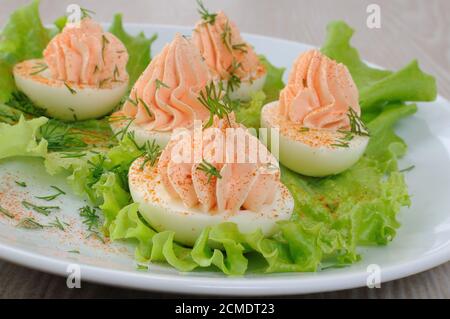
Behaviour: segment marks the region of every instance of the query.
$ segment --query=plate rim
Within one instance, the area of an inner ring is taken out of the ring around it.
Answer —
[[[80,265],[82,281],[92,282],[125,288],[152,291],[201,295],[230,296],[273,296],[324,292],[348,289],[366,286],[367,272],[360,270],[356,272],[327,274],[323,272],[319,275],[308,278],[301,278],[302,273],[286,273],[276,277],[269,275],[255,278],[242,276],[236,277],[191,277],[189,273],[167,274],[152,273],[152,271],[142,272],[121,270],[95,266],[67,260],[62,258],[46,256],[0,242],[0,259],[41,271],[61,276],[67,276],[67,266],[75,263]],[[400,262],[382,268],[381,282],[384,283],[416,274],[433,268],[450,260],[450,241],[431,253],[423,255],[409,262]],[[125,23],[123,28],[145,28],[181,30],[189,30],[193,28],[185,25],[140,23]],[[242,35],[265,40],[284,42],[288,44],[316,47],[310,44],[282,38],[243,32]],[[450,103],[442,96],[438,94],[436,101]]]

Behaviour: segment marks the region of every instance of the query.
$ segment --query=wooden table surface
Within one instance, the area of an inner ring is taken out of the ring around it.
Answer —
[[[417,58],[422,68],[437,77],[439,93],[448,99],[450,95],[450,22],[448,18],[450,11],[450,0],[389,0],[379,1],[345,0],[341,1],[259,0],[204,0],[205,4],[212,10],[223,9],[239,26],[242,31],[289,39],[320,46],[324,38],[326,25],[330,20],[344,19],[357,30],[353,42],[365,59],[388,68],[395,69],[403,66],[413,59]],[[194,0],[170,0],[166,1],[152,0],[86,0],[82,1],[64,0],[42,0],[41,13],[46,23],[50,23],[64,12],[67,5],[74,2],[95,11],[97,21],[109,22],[115,12],[123,12],[125,22],[193,25],[198,18]],[[150,297],[180,297],[175,295],[129,290],[82,282],[82,289],[68,289],[63,278],[32,270],[6,262],[0,261],[0,298],[45,298]],[[383,284],[380,289],[362,288],[336,292],[298,296],[316,298],[450,298],[450,261],[436,268],[407,278]],[[366,8],[371,3],[377,3],[381,9],[381,29],[369,29],[366,24],[367,15]],[[0,0],[0,27],[6,22],[9,14],[19,6],[28,2],[27,0]]]

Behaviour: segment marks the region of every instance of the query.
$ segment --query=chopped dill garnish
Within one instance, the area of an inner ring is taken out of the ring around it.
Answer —
[[[73,89],[73,88],[69,86],[67,82],[64,81],[65,88],[66,87],[69,91],[72,95],[78,94],[77,93],[77,91]]]
[[[132,104],[132,105],[137,106],[138,104],[137,100],[134,100],[130,98],[132,97],[127,97],[126,100]]]
[[[228,20],[227,20],[222,33],[221,36],[222,41],[225,46],[228,50],[230,52],[232,52],[232,41],[231,28],[229,25],[229,24]]]
[[[105,244],[105,240],[104,239],[100,234],[100,233],[96,231],[95,231],[90,232],[86,237],[86,239],[88,239],[92,237],[96,237],[99,240],[104,244]]]
[[[24,188],[28,186],[27,185],[25,182],[21,181],[15,181],[15,185],[16,184],[19,186]]]
[[[311,130],[307,127],[301,127],[299,130],[299,132],[307,132]]]
[[[122,140],[124,138],[128,131],[130,127],[134,120],[133,118],[129,118],[128,117],[129,121],[126,126],[114,134],[113,137],[116,137],[118,140]],[[118,136],[121,135],[121,136],[119,139]]]
[[[79,209],[79,213],[82,218],[82,223],[87,226],[88,231],[94,231],[99,228],[100,218],[98,214],[97,216],[97,212],[96,209],[87,205]]]
[[[47,111],[43,108],[37,106],[23,93],[19,91],[18,91],[11,93],[11,98],[5,104],[11,107],[31,115],[39,117],[40,116],[45,116],[46,112]]]
[[[151,112],[149,107],[145,102],[143,99],[139,98],[138,99],[138,100],[144,107],[147,113],[150,117],[153,117],[152,112]]]
[[[349,147],[349,143],[341,140],[337,140],[335,143],[331,144],[331,146],[338,147],[347,148]]]
[[[62,122],[55,120],[51,119],[45,124],[40,128],[39,133],[41,138],[45,139],[48,143],[48,150],[53,151],[77,151],[85,149],[87,145],[82,139],[82,135],[71,131],[72,126]]]
[[[12,219],[13,217],[14,219],[14,214],[13,214],[4,208],[0,205],[0,213],[7,217]]]
[[[103,33],[102,36],[102,49],[101,51],[103,63],[105,61],[104,56],[105,50],[108,43],[109,45],[109,41]]]
[[[98,86],[99,88],[103,88],[110,80],[109,76],[108,78],[105,78],[100,81]]]
[[[202,1],[201,0],[197,0],[198,8],[198,13],[200,14],[201,18],[204,22],[204,23],[208,23],[212,25],[216,22],[215,21],[217,14],[215,13],[210,13],[205,7]]]
[[[70,250],[66,252],[74,254],[80,254],[80,251],[78,250]]]
[[[46,70],[47,68],[48,70],[48,66],[46,64],[42,63],[38,63],[32,67],[33,70],[37,70],[29,74],[31,76],[36,75]]]
[[[205,160],[203,160],[197,167],[197,169],[206,173],[208,177],[208,184],[211,180],[211,179],[213,176],[217,178],[221,179],[222,177],[217,168],[210,163]]]
[[[91,18],[91,15],[95,15],[96,13],[94,11],[84,8],[80,8],[82,15],[82,19],[87,18]]]
[[[198,100],[209,110],[210,114],[209,120],[205,125],[205,127],[209,127],[213,124],[214,116],[216,116],[222,120],[225,116],[229,124],[230,122],[228,114],[233,111],[233,107],[231,103],[225,98],[221,98],[222,90],[222,85],[220,81],[218,89],[212,81],[210,84],[205,87],[205,91],[201,91]]]
[[[405,172],[408,172],[414,169],[415,167],[415,165],[411,165],[411,166],[405,168],[398,171],[403,173]]]
[[[241,86],[241,79],[236,75],[236,71],[241,67],[241,63],[238,63],[234,58],[232,62],[232,63],[228,69],[229,77],[227,80],[227,86],[226,90],[227,94],[228,94]]]
[[[245,43],[239,43],[237,44],[233,44],[232,47],[233,50],[242,51],[240,52],[246,53],[248,52],[246,48],[247,48],[247,44]]]
[[[353,109],[353,108],[349,107],[349,111],[347,115],[349,119],[350,125],[350,132],[357,135],[364,136],[369,136],[368,128],[367,127],[359,116]]]
[[[162,151],[159,145],[153,139],[151,143],[147,140],[143,147],[139,149],[143,151],[144,160],[141,166],[142,170],[148,162],[152,166],[154,166],[156,162],[160,155],[161,155]],[[135,145],[138,145],[135,143],[134,141]]]
[[[66,193],[62,190],[59,188],[55,186],[49,186],[52,188],[57,191],[57,193],[52,195],[44,196],[35,196],[36,198],[41,199],[47,201],[51,201],[55,199],[61,195],[66,195]]]
[[[65,228],[63,224],[57,216],[56,216],[54,221],[48,224],[47,227],[54,227],[59,229],[63,231],[65,231]]]
[[[158,79],[155,80],[156,88],[157,90],[161,88],[162,87],[167,88],[171,88],[168,85]]]
[[[113,81],[117,82],[118,81],[117,78],[121,76],[120,75],[117,65],[116,64],[114,69],[113,76]]]
[[[39,206],[24,200],[23,202],[22,200],[22,204],[26,209],[30,209],[38,213],[42,214],[48,217],[53,210],[58,210],[61,208],[58,206]]]
[[[22,219],[21,219],[16,226],[17,227],[27,229],[43,229],[45,226],[36,221],[33,217],[27,217]]]

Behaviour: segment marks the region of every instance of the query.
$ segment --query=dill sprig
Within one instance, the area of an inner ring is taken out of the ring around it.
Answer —
[[[12,219],[13,217],[14,219],[14,214],[13,214],[4,208],[0,205],[0,213],[7,217]]]
[[[72,128],[71,125],[52,119],[42,126],[39,131],[40,137],[44,139],[48,142],[48,150],[53,151],[75,151],[84,149],[88,146],[82,139],[82,135],[71,131]]]
[[[156,90],[160,89],[162,87],[166,88],[170,88],[169,86],[160,80],[158,79],[156,79],[155,82],[156,86]]]
[[[330,146],[348,148],[350,145],[349,141],[352,141],[355,135],[362,136],[370,136],[369,132],[367,127],[362,120],[354,110],[350,106],[347,115],[349,119],[350,129],[349,131],[343,130],[338,130],[339,133],[343,134],[343,136],[337,139],[335,143]]]
[[[59,229],[63,231],[65,231],[65,229],[64,224],[66,223],[63,224],[57,216],[56,216],[54,220],[55,221],[53,221],[46,226],[49,227],[54,227]]]
[[[229,25],[229,24],[228,20],[227,20],[222,33],[221,36],[222,41],[225,46],[228,50],[230,52],[232,52],[232,39],[231,28]]]
[[[113,81],[116,82],[118,81],[118,77],[120,77],[120,74],[117,66],[116,64],[113,72]]]
[[[233,111],[233,107],[227,98],[221,97],[222,93],[222,85],[220,81],[218,89],[212,81],[210,84],[205,87],[205,91],[201,91],[198,100],[209,110],[210,114],[209,120],[205,125],[205,127],[210,127],[213,123],[215,115],[222,120],[225,116],[229,124],[230,123],[229,114]]]
[[[232,47],[233,50],[242,51],[240,52],[246,53],[248,52],[246,48],[247,48],[247,44],[245,43],[239,43],[237,44],[233,44]]]
[[[242,66],[240,62],[238,63],[236,59],[233,59],[232,63],[229,67],[228,69],[229,77],[227,80],[227,87],[226,89],[227,95],[231,92],[240,87],[241,83],[241,79],[236,75],[236,71]]]
[[[162,150],[159,145],[154,141],[156,140],[152,140],[152,142],[146,141],[142,149],[144,153],[143,155],[145,156],[144,160],[141,166],[142,170],[147,163],[148,163],[152,166],[154,166],[157,160],[161,154]]]
[[[54,210],[58,210],[61,208],[58,206],[39,206],[24,200],[23,202],[22,200],[22,204],[26,209],[30,209],[36,212],[46,216],[49,216],[52,211]]]
[[[66,193],[62,190],[59,188],[55,186],[49,186],[52,188],[57,191],[57,193],[52,195],[44,196],[35,196],[36,198],[41,199],[47,201],[51,201],[55,199],[61,195],[66,195]]]
[[[17,227],[27,229],[43,229],[45,226],[36,221],[33,217],[27,217],[21,219],[16,226]]]
[[[215,22],[215,21],[217,14],[215,13],[210,13],[206,8],[201,0],[197,0],[198,8],[198,10],[197,10],[205,24],[209,23],[209,24],[213,25]]]
[[[307,127],[301,127],[299,130],[299,132],[308,132],[310,129]]]
[[[138,101],[136,100],[134,100],[130,97],[128,97],[125,99],[133,105],[136,106],[138,105]]]
[[[208,183],[210,182],[212,177],[215,177],[221,179],[222,177],[220,173],[215,166],[205,160],[203,160],[197,167],[197,169],[206,173],[208,177]]]
[[[87,205],[79,209],[79,213],[82,218],[82,223],[87,226],[88,231],[95,231],[99,228],[100,218],[95,208],[91,207]]]
[[[15,184],[19,186],[24,188],[28,186],[27,185],[25,182],[21,181],[15,181]]]
[[[349,111],[348,111],[347,115],[349,119],[350,127],[350,132],[357,135],[364,136],[369,136],[369,132],[367,127],[359,116],[353,109],[353,108],[349,107]]]
[[[26,113],[30,115],[37,116],[35,117],[43,116],[46,114],[46,110],[43,108],[37,106],[23,93],[19,91],[18,91],[11,93],[11,98],[5,104],[11,107]]]
[[[127,124],[113,135],[113,137],[117,138],[118,140],[122,140],[128,132],[129,129],[134,120],[134,118],[124,118],[124,120],[128,119],[129,120]],[[121,135],[121,137],[120,138],[117,136]]]
[[[78,94],[77,93],[77,91],[72,88],[68,83],[64,81],[64,85],[69,91],[72,95]]]
[[[412,165],[403,169],[400,169],[399,172],[406,173],[404,172],[408,172],[414,169],[415,167],[415,165]]]
[[[91,18],[91,15],[95,15],[97,13],[93,11],[85,8],[80,8],[82,15],[82,19],[87,18]]]
[[[31,68],[34,70],[36,70],[29,74],[31,76],[36,75],[42,72],[47,69],[48,69],[48,67],[45,63],[41,62],[37,63]]]
[[[103,33],[102,36],[102,47],[101,51],[103,63],[105,60],[104,55],[107,44],[109,44],[110,43],[106,36]]]
[[[153,117],[153,115],[151,111],[150,112],[150,108],[143,99],[139,98],[138,99],[138,100],[143,106],[149,116],[149,117]]]

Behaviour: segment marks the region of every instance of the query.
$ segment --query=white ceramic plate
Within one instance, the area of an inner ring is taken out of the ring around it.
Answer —
[[[398,131],[406,140],[410,147],[408,154],[399,164],[404,167],[414,164],[416,168],[406,175],[412,198],[412,206],[402,211],[399,216],[402,226],[393,242],[387,246],[360,249],[364,258],[361,262],[347,268],[327,270],[317,273],[254,275],[230,278],[217,273],[202,272],[180,273],[168,266],[154,265],[147,271],[137,271],[133,259],[132,247],[118,243],[103,244],[95,238],[86,239],[77,209],[86,204],[82,200],[69,194],[53,202],[62,207],[57,216],[70,224],[70,231],[64,232],[50,228],[38,231],[22,230],[14,227],[16,222],[0,216],[0,258],[51,273],[65,275],[69,264],[78,263],[81,268],[81,279],[125,287],[171,292],[216,295],[273,295],[318,292],[366,286],[368,264],[378,264],[381,268],[381,278],[383,282],[407,276],[436,266],[450,260],[450,124],[450,103],[439,97],[434,103],[419,104],[419,112],[398,125]],[[57,185],[69,192],[63,177],[50,177],[45,173],[40,160],[22,159],[0,160],[0,203],[19,215],[24,215],[20,202],[24,199],[36,201],[32,196],[39,194],[45,195],[51,193],[49,185]],[[285,40],[253,35],[245,35],[246,39],[253,45],[258,53],[265,54],[273,64],[289,68],[295,57],[310,46]],[[190,34],[191,28],[181,27],[138,25],[127,25],[129,32],[145,31],[147,35],[157,32],[159,37],[152,49],[154,54],[160,51],[163,45],[171,40],[175,33]],[[25,181],[29,186],[23,189],[15,184],[16,180]],[[36,217],[43,223],[48,223],[41,215]],[[81,254],[73,254],[70,250],[79,250]]]

